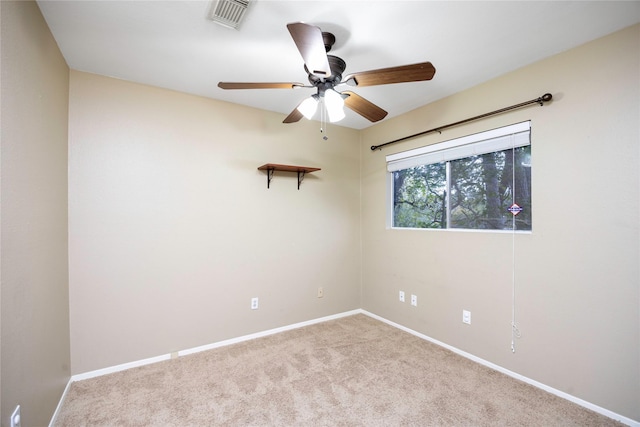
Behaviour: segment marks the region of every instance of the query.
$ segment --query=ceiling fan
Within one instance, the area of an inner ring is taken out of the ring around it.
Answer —
[[[322,32],[319,27],[300,22],[286,25],[305,63],[304,68],[307,74],[310,85],[299,83],[261,83],[219,82],[218,87],[225,89],[276,89],[317,88],[317,93],[304,100],[284,119],[283,123],[293,123],[299,121],[303,116],[309,119],[313,116],[319,103],[323,103],[330,121],[334,122],[344,118],[343,106],[346,106],[370,121],[375,122],[383,119],[388,113],[383,109],[349,90],[338,92],[335,88],[343,85],[356,86],[369,86],[432,80],[436,70],[433,65],[429,62],[386,68],[349,74],[343,79],[342,74],[346,67],[346,61],[336,56],[327,54],[335,42],[335,36],[328,32]]]

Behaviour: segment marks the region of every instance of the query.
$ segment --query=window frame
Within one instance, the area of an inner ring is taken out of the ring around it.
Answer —
[[[533,224],[530,230],[520,230],[457,228],[450,227],[450,182],[449,175],[450,162],[468,157],[527,146],[531,146],[531,121],[529,120],[457,138],[436,143],[414,149],[392,154],[386,156],[386,228],[396,230],[420,230],[443,231],[472,232],[515,233],[531,234],[533,230]],[[447,228],[395,227],[394,222],[394,172],[422,165],[441,163],[446,163],[447,173],[446,191],[447,197]]]

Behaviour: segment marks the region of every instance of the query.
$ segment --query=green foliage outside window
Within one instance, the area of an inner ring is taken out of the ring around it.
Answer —
[[[532,230],[531,203],[531,146],[525,146],[486,154],[473,156],[441,163],[422,165],[393,172],[393,226],[413,228],[446,228],[508,230]],[[523,210],[515,216],[507,209],[515,203]]]

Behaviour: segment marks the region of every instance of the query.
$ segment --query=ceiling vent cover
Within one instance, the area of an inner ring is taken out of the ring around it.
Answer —
[[[224,26],[237,29],[245,14],[251,0],[213,0],[207,14],[207,18]]]

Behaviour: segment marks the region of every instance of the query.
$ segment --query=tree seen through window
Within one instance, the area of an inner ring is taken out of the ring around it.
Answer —
[[[510,230],[532,230],[531,203],[531,146],[527,146],[504,150],[438,163],[422,165],[393,172],[393,226],[415,228],[448,228]],[[515,203],[523,209],[515,217],[508,209]]]

